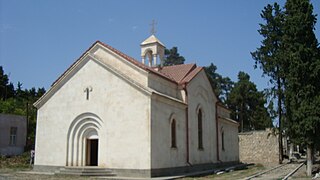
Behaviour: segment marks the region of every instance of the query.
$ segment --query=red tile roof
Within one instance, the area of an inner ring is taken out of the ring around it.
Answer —
[[[189,72],[193,70],[196,66],[195,64],[180,64],[182,65],[165,66],[162,68],[160,70],[161,73],[173,78],[176,82],[180,82]]]
[[[189,82],[202,68],[201,67],[197,67],[196,64],[182,64],[180,65],[166,66],[162,68],[161,68],[160,72],[165,75],[170,77],[180,84]]]
[[[105,47],[121,57],[130,62],[138,67],[147,71],[153,73],[174,83],[179,84],[187,83],[197,74],[199,73],[202,68],[203,67],[198,67],[194,64],[186,64],[170,66],[166,66],[158,69],[159,68],[153,68],[145,65],[131,57],[125,54],[109,45],[106,44],[99,41],[97,41],[91,46],[65,71],[52,85],[52,86],[56,84],[71,68],[75,66],[80,59],[93,47],[97,44],[99,44]]]
[[[204,67],[197,67],[187,75],[186,76],[180,83],[182,84],[190,82],[203,68]]]

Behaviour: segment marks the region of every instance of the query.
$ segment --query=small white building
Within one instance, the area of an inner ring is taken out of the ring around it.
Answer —
[[[0,114],[0,155],[8,156],[15,155],[23,154],[26,143],[27,129],[27,121],[25,116],[6,114]]]
[[[204,69],[193,64],[187,64],[171,66],[161,66],[164,55],[164,45],[153,34],[141,44],[142,63],[108,45],[97,41],[53,83],[51,89],[34,104],[38,109],[35,155],[35,170],[53,171],[64,166],[75,167],[94,166],[103,167],[111,170],[118,175],[145,177],[151,177],[203,170],[226,164],[238,163],[239,159],[238,134],[238,123],[228,118],[230,112],[220,104],[213,91]]]

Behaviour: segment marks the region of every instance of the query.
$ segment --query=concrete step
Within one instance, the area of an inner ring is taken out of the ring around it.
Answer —
[[[90,172],[84,173],[68,172],[60,172],[56,174],[64,175],[68,175],[83,176],[116,176],[116,174],[112,173],[94,173]]]
[[[81,168],[75,167],[63,167],[65,168],[60,168],[60,171],[65,171],[80,172],[112,172],[111,170],[104,168],[93,168],[89,167],[91,168],[79,167]]]
[[[64,168],[60,168],[55,174],[71,175],[84,176],[115,176],[115,174],[110,170],[105,168],[93,167],[62,167]]]

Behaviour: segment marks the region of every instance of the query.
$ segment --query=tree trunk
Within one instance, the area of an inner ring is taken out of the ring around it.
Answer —
[[[307,176],[312,176],[312,167],[313,163],[312,160],[312,146],[308,144],[307,147]]]
[[[244,121],[243,117],[244,119],[243,114],[243,104],[241,104],[241,106],[240,110],[241,108],[240,112],[239,116],[240,114],[241,124],[241,132],[244,132]]]
[[[293,157],[293,143],[290,143],[290,144],[289,148],[290,146],[289,155],[289,160],[291,161]]]
[[[27,142],[28,142],[29,128],[29,105],[27,101],[26,106],[26,141],[24,142],[26,142],[25,146],[25,150],[29,150],[28,147],[29,149]]]
[[[282,99],[281,84],[281,80],[282,79],[278,78],[277,83],[278,87],[277,91],[278,95],[278,110],[279,124],[279,128],[278,126],[279,132],[279,140],[278,138],[279,142],[279,164],[282,164],[283,157],[283,153],[282,136],[282,128],[281,126],[282,122],[281,124],[282,118]]]

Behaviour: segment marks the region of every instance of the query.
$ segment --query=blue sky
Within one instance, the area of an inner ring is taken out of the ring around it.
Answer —
[[[258,33],[259,23],[263,22],[260,16],[261,10],[269,3],[276,2],[271,0],[225,0],[221,1],[213,0],[190,1],[186,0],[165,0],[161,1],[141,0],[79,0],[75,1],[51,0],[31,0],[27,1],[5,0],[0,0],[0,66],[4,67],[5,72],[10,75],[10,80],[16,85],[18,81],[22,82],[24,88],[41,87],[48,89],[53,81],[57,78],[89,47],[97,40],[104,42],[140,61],[140,43],[150,35],[151,23],[154,18],[157,22],[156,35],[169,49],[177,45],[180,54],[186,58],[186,63],[196,63],[202,67],[214,63],[218,68],[218,72],[224,76],[228,76],[236,82],[238,71],[245,71],[251,76],[251,80],[256,83],[260,91],[268,86],[267,79],[261,78],[261,70],[253,68],[254,62],[251,57],[250,53],[260,46],[261,37]],[[320,14],[320,1],[312,0],[315,14]],[[320,41],[320,26],[318,21],[316,28],[316,36]],[[275,1],[283,5],[285,0]]]

